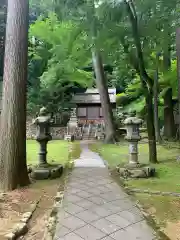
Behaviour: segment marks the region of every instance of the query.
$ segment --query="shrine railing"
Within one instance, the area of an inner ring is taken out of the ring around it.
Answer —
[[[78,119],[78,124],[83,124],[81,125],[88,124],[103,124],[104,122],[104,120],[102,119]]]

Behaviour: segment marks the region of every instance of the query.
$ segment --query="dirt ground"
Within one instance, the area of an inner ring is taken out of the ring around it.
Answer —
[[[172,223],[174,222],[169,222],[166,224],[166,228],[163,229],[164,233],[172,240],[179,240],[180,238],[180,221],[176,222]]]
[[[49,180],[39,181],[35,182],[28,187],[10,192],[0,197],[0,240],[2,240],[5,238],[3,236],[11,231],[14,225],[19,222],[23,213],[29,211],[32,204],[39,200],[40,200],[31,220],[29,221],[28,226],[29,232],[21,239],[26,240],[42,240],[46,224],[46,220],[48,219],[50,211],[52,207],[57,190],[61,183],[60,178],[55,180]]]
[[[160,229],[169,239],[174,240],[180,240],[180,209],[180,202],[179,198],[164,196],[149,196],[137,194],[139,196],[137,197],[141,202],[143,206],[144,204],[145,209],[151,216],[155,221],[157,225]]]

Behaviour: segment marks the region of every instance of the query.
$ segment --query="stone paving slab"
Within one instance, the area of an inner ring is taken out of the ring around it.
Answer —
[[[130,199],[130,198],[117,183],[116,184],[109,175],[108,169],[104,166],[102,167],[103,162],[97,154],[93,153],[85,147],[81,158],[77,160],[78,163],[70,175],[68,183],[66,187],[62,209],[60,209],[57,215],[58,219],[56,229],[54,240],[118,240],[122,239],[123,240],[153,240],[157,239],[154,231],[145,221],[141,212]],[[93,164],[88,164],[91,160],[91,156],[93,156]],[[87,161],[86,165],[79,167],[82,163],[82,166],[86,160]]]
[[[84,144],[83,145],[83,146],[80,158],[76,160],[75,165],[75,167],[94,167],[105,168],[104,162],[99,155],[93,152],[88,149],[88,145]]]

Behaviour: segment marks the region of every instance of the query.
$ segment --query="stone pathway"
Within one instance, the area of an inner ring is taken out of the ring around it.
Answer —
[[[108,171],[104,164],[103,160],[95,153],[89,150],[86,144],[83,148],[81,156],[75,163],[75,167],[70,176],[68,184],[65,191],[63,206],[58,213],[58,220],[54,240],[122,240],[153,240],[157,239],[154,231],[148,225],[144,219],[142,214],[129,197],[117,183],[115,183],[109,175]]]

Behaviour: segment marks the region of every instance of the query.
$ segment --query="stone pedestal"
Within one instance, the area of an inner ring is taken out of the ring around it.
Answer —
[[[70,142],[74,141],[74,137],[75,136],[66,134],[64,138],[64,140],[68,141],[72,141]]]
[[[40,144],[39,159],[39,166],[43,166],[47,165],[47,145],[48,141],[41,141],[39,142]]]
[[[138,142],[136,141],[133,141],[129,142],[129,162],[130,166],[131,164],[136,165],[139,163],[138,160]]]
[[[32,178],[38,180],[53,179],[58,178],[62,175],[63,171],[63,166],[61,165],[46,165],[46,167],[40,166],[32,170],[31,175]]]
[[[154,177],[155,175],[155,168],[150,166],[142,165],[141,164],[134,166],[136,165],[132,165],[128,164],[130,165],[121,166],[117,166],[117,170],[122,178],[126,178],[124,179],[130,178],[134,178],[136,179],[141,178],[145,178]]]

